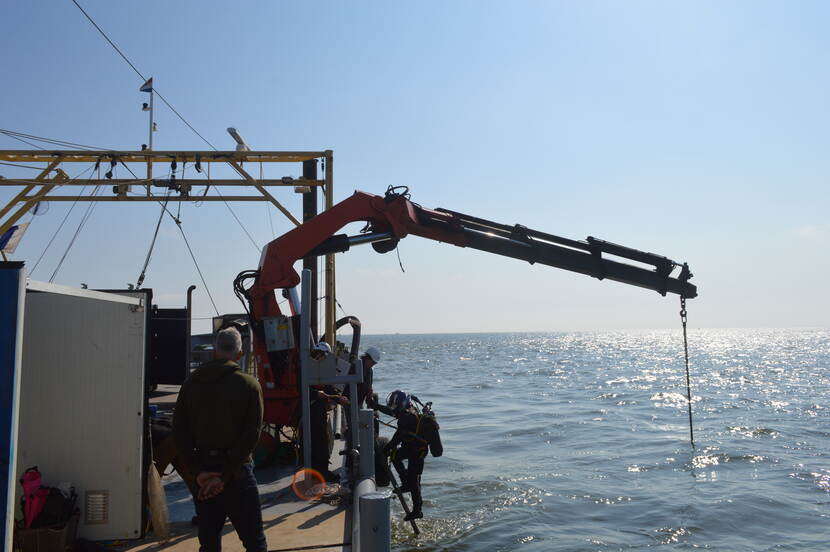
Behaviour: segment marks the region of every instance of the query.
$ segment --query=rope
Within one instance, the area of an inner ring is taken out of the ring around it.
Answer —
[[[136,289],[140,289],[145,278],[146,271],[150,261],[152,252],[158,235],[161,223],[167,207],[167,205],[171,191],[169,189],[162,206],[149,249],[146,256],[145,261],[140,274],[137,280]]]
[[[686,383],[687,389],[687,399],[689,423],[690,437],[691,447],[695,447],[693,430],[692,411],[692,400],[690,388],[689,358],[688,351],[687,328],[687,313],[685,303],[685,297],[681,296],[680,300],[681,304],[681,309],[680,313],[683,331],[685,362]]]

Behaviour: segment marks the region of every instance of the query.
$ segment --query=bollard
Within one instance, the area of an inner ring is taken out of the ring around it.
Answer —
[[[362,495],[359,500],[360,520],[360,552],[389,552],[391,548],[391,516],[390,512],[391,500],[391,494],[388,490],[383,492],[373,492]]]

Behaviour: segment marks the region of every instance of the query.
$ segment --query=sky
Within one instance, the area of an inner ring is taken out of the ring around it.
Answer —
[[[828,177],[830,137],[829,4],[822,2],[378,2],[78,1],[140,71],[206,139],[220,149],[233,149],[225,127],[235,126],[255,150],[334,150],[334,189],[337,202],[359,190],[381,195],[388,185],[408,185],[414,201],[576,239],[592,236],[690,263],[700,295],[688,303],[690,327],[828,327],[830,234]],[[337,256],[338,296],[343,311],[361,318],[365,333],[593,330],[679,328],[677,297],[412,237],[399,243],[402,271],[395,253],[380,256],[367,246]],[[142,81],[69,0],[9,3],[0,22],[0,128],[106,148],[137,149],[147,141],[147,115],[140,110]],[[237,272],[258,267],[259,248],[293,226],[279,212],[260,203],[232,205],[256,244],[252,243],[222,203],[181,204],[181,220],[219,311],[240,312],[231,284]],[[56,283],[115,289],[137,280],[160,212],[157,204],[104,204],[92,211],[55,278]],[[186,287],[195,283],[195,330],[204,331],[214,310],[174,222],[164,218],[145,280],[160,307],[183,307]],[[87,205],[77,205],[49,249],[45,249],[71,204],[54,202],[33,223],[12,259],[26,260],[33,279],[49,280],[78,225]],[[155,149],[211,149],[167,108],[157,102]],[[300,216],[300,197],[289,188],[275,190],[276,197]],[[266,177],[299,176],[300,166],[269,167]],[[0,176],[33,177],[33,171],[0,165]],[[0,149],[30,147],[0,134]],[[18,189],[1,187],[0,200],[7,201]],[[72,177],[88,167],[69,168]]]

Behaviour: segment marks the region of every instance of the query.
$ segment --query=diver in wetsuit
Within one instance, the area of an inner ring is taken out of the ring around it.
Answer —
[[[435,457],[442,456],[443,450],[439,433],[440,428],[428,403],[420,413],[412,405],[411,396],[397,389],[391,393],[387,400],[387,407],[378,404],[378,409],[397,418],[397,429],[389,443],[384,447],[384,453],[389,455],[401,479],[402,485],[398,491],[411,493],[413,504],[412,512],[405,517],[405,521],[423,518],[420,477],[423,471],[425,457],[428,451]]]

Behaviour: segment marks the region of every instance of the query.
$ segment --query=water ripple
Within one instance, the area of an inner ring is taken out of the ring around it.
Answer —
[[[825,550],[830,499],[830,330],[692,330],[689,335],[696,448],[690,447],[682,338],[677,331],[391,336],[366,336],[364,341],[381,348],[385,358],[375,371],[375,389],[382,395],[397,387],[413,391],[423,400],[432,400],[442,426],[443,458],[427,458],[424,476],[425,515],[421,537],[415,540],[396,505],[393,524],[394,550],[638,550],[663,547],[723,550]]]

